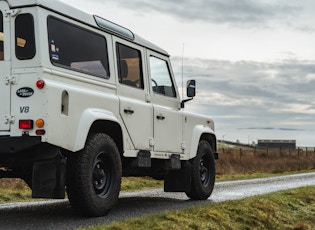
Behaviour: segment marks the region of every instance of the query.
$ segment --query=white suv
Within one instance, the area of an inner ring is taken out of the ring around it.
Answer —
[[[129,30],[95,15],[91,15],[58,1],[42,0],[0,0],[0,94],[1,98],[0,123],[0,177],[15,177],[24,179],[32,190],[33,197],[64,198],[66,189],[71,205],[80,212],[92,216],[105,215],[113,206],[118,198],[122,176],[150,176],[156,179],[164,179],[164,191],[184,192],[192,199],[206,199],[212,194],[215,178],[215,160],[218,156],[213,121],[207,117],[183,112],[184,104],[195,96],[195,80],[187,82],[187,100],[181,101],[167,52],[136,35]]]

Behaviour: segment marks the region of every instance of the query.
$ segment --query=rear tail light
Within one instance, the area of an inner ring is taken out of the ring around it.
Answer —
[[[36,86],[40,89],[43,89],[45,85],[45,82],[43,80],[39,80],[36,82]]]
[[[43,119],[37,119],[35,123],[37,128],[40,128],[35,131],[36,135],[40,136],[45,135],[46,131],[44,129],[40,129],[44,127],[45,123]]]
[[[33,129],[33,122],[34,124],[33,120],[19,120],[19,128],[22,129]]]

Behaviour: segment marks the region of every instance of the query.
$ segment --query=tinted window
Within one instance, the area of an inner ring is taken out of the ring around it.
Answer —
[[[153,92],[154,91],[156,93],[171,97],[176,97],[176,93],[172,80],[168,66],[167,62],[164,60],[151,56],[150,59],[151,80]]]
[[[32,59],[35,55],[36,51],[35,46],[34,22],[33,16],[30,14],[21,14],[16,17],[15,24],[15,32],[16,40],[15,38],[16,48],[16,55],[18,59],[23,60],[28,59]]]
[[[81,72],[82,72],[108,79],[110,77],[108,59],[106,38],[98,34],[85,29],[53,17],[48,17],[48,33],[50,57],[52,63],[55,65]]]
[[[4,46],[3,42],[4,38],[3,29],[3,15],[1,11],[0,12],[0,61],[3,60],[4,60]]]
[[[142,72],[141,56],[141,52],[140,51],[130,47],[117,43],[116,46],[117,51],[118,73],[119,81],[120,83],[134,87],[143,89],[144,88]]]

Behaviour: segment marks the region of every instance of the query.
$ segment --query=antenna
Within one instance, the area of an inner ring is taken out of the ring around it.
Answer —
[[[184,75],[183,77],[184,73],[184,44],[183,42],[182,49],[182,100],[184,100]]]

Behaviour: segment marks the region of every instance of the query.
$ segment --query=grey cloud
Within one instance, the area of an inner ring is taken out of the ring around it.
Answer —
[[[197,96],[193,102],[187,104],[188,108],[213,116],[217,116],[221,125],[231,125],[240,124],[245,127],[257,127],[257,124],[268,125],[262,127],[277,127],[283,131],[294,129],[301,130],[309,128],[310,124],[315,125],[314,117],[315,113],[315,93],[314,86],[315,76],[309,79],[307,76],[315,74],[315,62],[307,61],[297,61],[290,60],[277,63],[241,62],[237,62],[214,60],[192,59],[185,59],[184,72],[184,81],[193,78],[197,80]],[[181,76],[181,59],[174,57],[172,60],[175,73],[176,76]],[[287,127],[280,125],[283,123],[292,124]],[[181,77],[176,79],[181,86]],[[235,117],[225,119],[227,115]],[[304,127],[299,127],[299,123]]]
[[[144,0],[136,0],[129,2],[119,0],[115,2],[123,7],[134,9],[138,11],[149,12],[157,11],[172,15],[188,22],[192,20],[211,21],[215,23],[226,23],[235,25],[256,24],[264,23],[271,20],[287,18],[291,17],[299,12],[300,8],[288,1],[281,0],[266,2],[261,1],[241,0],[196,0],[173,1],[161,0],[152,1]]]
[[[267,127],[249,127],[247,128],[240,128],[238,129],[247,130],[275,130],[290,131],[303,131],[304,129],[287,128],[283,128]]]

